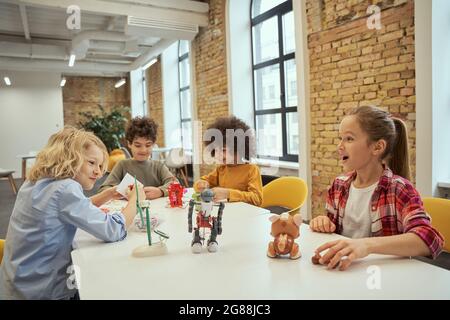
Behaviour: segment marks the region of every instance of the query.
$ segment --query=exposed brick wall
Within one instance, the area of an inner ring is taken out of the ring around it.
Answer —
[[[156,142],[160,148],[164,146],[164,114],[163,107],[162,84],[161,63],[161,59],[157,59],[159,60],[151,66],[151,67],[147,69],[146,79],[147,79],[148,106],[149,112],[150,117],[158,124],[158,134]]]
[[[121,79],[119,78],[93,77],[80,77],[66,76],[67,81],[63,89],[63,99],[64,125],[78,126],[79,121],[85,121],[85,118],[79,115],[80,112],[90,112],[95,113],[99,105],[103,106],[107,112],[116,106],[122,106],[131,107],[128,82],[119,88],[114,87],[115,83]]]
[[[342,169],[337,160],[338,126],[346,111],[351,108],[364,105],[376,105],[405,120],[408,127],[410,148],[412,176],[415,177],[415,76],[414,45],[414,0],[393,0],[381,1],[307,0],[308,43],[310,62],[311,143],[312,193],[312,205],[313,215],[324,213],[324,200],[327,189],[337,174],[341,173]],[[367,17],[366,10],[370,4],[378,4],[381,9],[381,30],[369,30],[366,23]]]
[[[221,0],[210,0],[209,2],[209,25],[200,29],[196,37],[192,42],[193,52],[195,56],[196,101],[192,101],[197,108],[198,121],[202,121],[204,131],[216,118],[229,115],[228,102],[228,94],[226,52],[225,24],[225,1]],[[201,168],[201,174],[205,174],[211,170],[210,166],[203,165]]]

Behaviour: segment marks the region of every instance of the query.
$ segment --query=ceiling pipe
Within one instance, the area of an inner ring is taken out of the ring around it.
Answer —
[[[10,42],[0,41],[0,56],[13,57],[25,58],[42,59],[49,59],[64,60],[68,59],[67,51],[65,47],[61,46],[53,45],[31,44],[24,43]]]
[[[102,41],[106,41],[127,42],[135,38],[132,36],[126,35],[120,32],[102,31],[84,31],[77,34],[72,40],[72,46],[70,52],[76,54],[77,59],[83,59],[85,56],[91,45],[92,40]]]
[[[19,7],[22,23],[23,28],[24,32],[24,35],[26,39],[27,40],[31,40],[30,35],[29,27],[28,22],[27,14],[25,5],[21,3],[20,5],[19,3]]]
[[[130,71],[132,71],[143,66],[159,55],[167,48],[172,44],[176,41],[175,40],[169,39],[163,39],[165,40],[161,40],[151,48],[145,53],[143,54],[132,63],[130,67]]]

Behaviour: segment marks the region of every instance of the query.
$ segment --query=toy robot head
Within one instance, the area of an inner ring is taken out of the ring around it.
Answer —
[[[207,202],[211,202],[213,200],[214,196],[214,192],[210,189],[206,189],[201,192],[200,196],[202,200],[203,201]]]

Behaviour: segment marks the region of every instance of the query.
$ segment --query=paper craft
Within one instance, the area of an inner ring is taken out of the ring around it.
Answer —
[[[111,213],[115,212],[122,211],[122,209],[126,207],[127,203],[127,201],[123,200],[112,200],[107,203],[101,206],[100,207],[101,210],[106,213]]]
[[[135,178],[128,173],[127,173],[122,180],[118,186],[117,185],[116,191],[126,197],[129,186],[133,186],[134,188]],[[140,181],[136,181],[139,186],[143,186],[143,185]]]
[[[165,219],[161,218],[158,214],[152,214],[151,218],[150,219],[151,230],[154,231],[154,229],[160,225],[164,220]],[[137,230],[141,231],[142,232],[146,232],[146,220],[144,220],[144,226],[142,223],[138,215],[136,215],[134,219],[133,223]]]

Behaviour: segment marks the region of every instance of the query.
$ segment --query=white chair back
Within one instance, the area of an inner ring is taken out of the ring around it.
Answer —
[[[185,166],[186,164],[186,159],[183,148],[172,148],[169,152],[165,161],[165,165],[169,168],[181,168]]]

